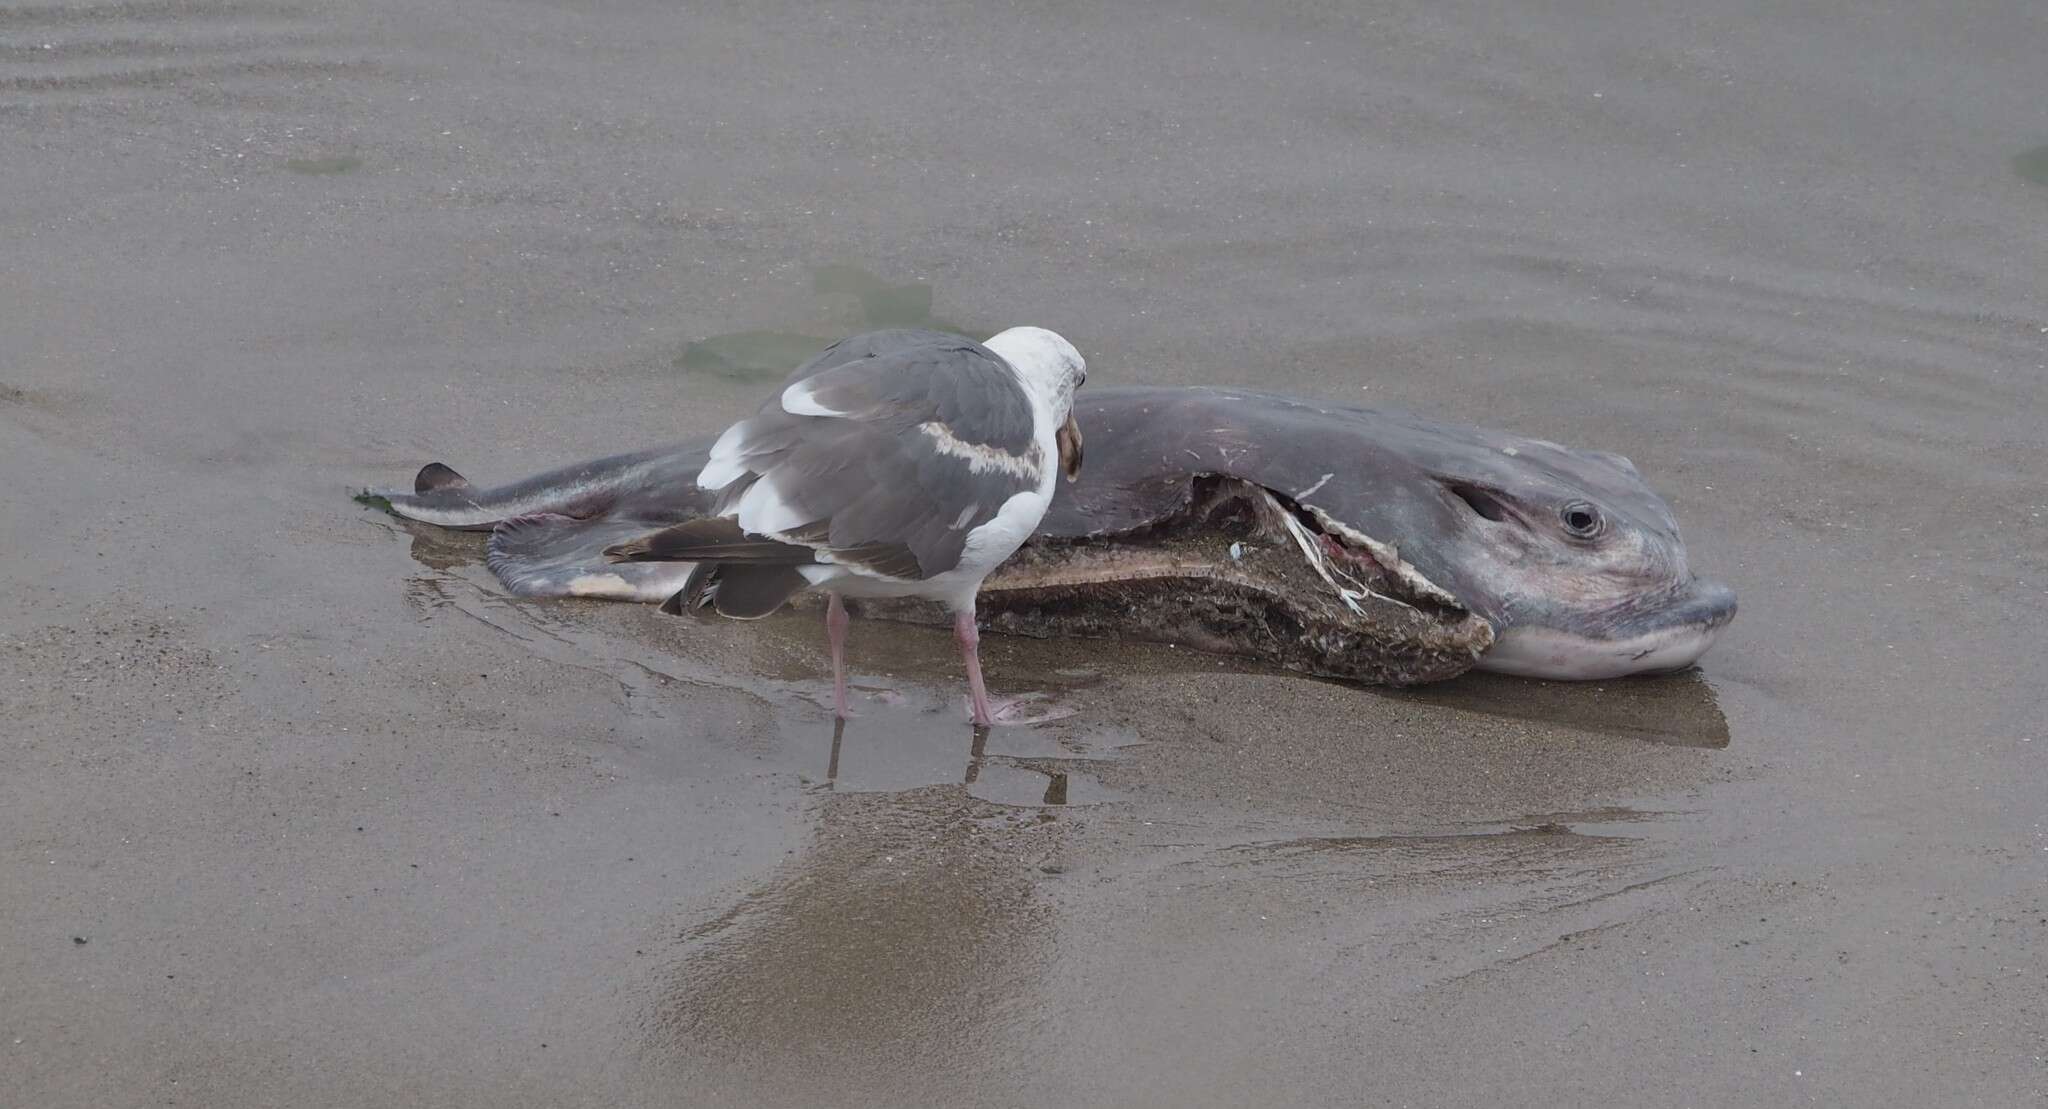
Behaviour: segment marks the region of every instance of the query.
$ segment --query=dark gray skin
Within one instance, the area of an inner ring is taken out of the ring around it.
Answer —
[[[1221,388],[1098,389],[1076,403],[1076,416],[1092,444],[1084,480],[1057,498],[1037,532],[1038,537],[1071,537],[1125,530],[1162,514],[1193,474],[1219,474],[1257,484],[1285,497],[1348,547],[1346,532],[1376,540],[1493,627],[1496,641],[1477,664],[1484,669],[1554,678],[1601,678],[1690,666],[1735,614],[1734,592],[1691,573],[1676,519],[1627,458],[1480,428],[1446,424],[1408,413],[1341,407],[1273,394]]]
[[[1736,612],[1733,592],[1692,575],[1673,514],[1625,458],[1401,413],[1325,406],[1297,398],[1232,389],[1132,387],[1085,392],[1074,409],[1089,442],[1080,481],[1062,485],[1032,541],[985,583],[980,604],[991,631],[1158,640],[1256,658],[1297,670],[1365,682],[1405,685],[1448,678],[1473,667],[1548,678],[1585,679],[1678,669],[1694,663]],[[514,594],[664,601],[680,589],[690,563],[609,563],[604,548],[709,511],[712,495],[694,484],[708,444],[694,443],[569,466],[508,486],[479,492],[445,466],[423,469],[415,493],[378,493],[398,515],[450,527],[493,530],[489,565]],[[915,602],[873,602],[867,614],[920,621],[939,618]]]

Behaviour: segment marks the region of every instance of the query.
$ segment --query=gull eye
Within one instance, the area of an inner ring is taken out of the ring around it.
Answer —
[[[1588,502],[1576,501],[1566,504],[1560,511],[1560,518],[1566,531],[1573,536],[1584,539],[1596,536],[1603,528],[1603,519],[1597,508]]]

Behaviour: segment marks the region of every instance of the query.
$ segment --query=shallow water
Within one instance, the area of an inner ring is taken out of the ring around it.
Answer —
[[[6,535],[0,674],[0,1104],[159,1104],[2018,1104],[2042,1096],[2048,880],[2042,618],[2048,606],[2048,463],[2043,463],[2043,26],[2033,5],[1442,3],[1350,8],[674,5],[137,0],[0,7],[0,532]],[[480,481],[715,429],[752,405],[787,347],[721,336],[838,336],[882,318],[1052,326],[1077,341],[1097,382],[1244,383],[1482,423],[1628,454],[1677,508],[1697,568],[1738,590],[1745,608],[1697,674],[1580,686],[1479,677],[1400,695],[1303,680],[1173,649],[986,640],[997,691],[1044,690],[1082,712],[977,742],[954,718],[956,657],[942,630],[859,624],[852,644],[863,715],[835,737],[815,612],[738,625],[679,621],[626,605],[512,602],[494,589],[468,538],[409,532],[346,497],[442,458]]]

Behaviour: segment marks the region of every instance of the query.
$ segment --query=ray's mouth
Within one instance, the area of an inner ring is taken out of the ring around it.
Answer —
[[[1734,591],[1718,583],[1693,579],[1670,593],[1634,601],[1608,613],[1553,616],[1550,620],[1526,619],[1502,630],[1493,647],[1478,661],[1480,670],[1558,680],[1588,680],[1681,671],[1692,666],[1713,644],[1738,611]]]
[[[1709,634],[1716,633],[1734,619],[1737,609],[1737,599],[1733,590],[1721,584],[1694,577],[1663,596],[1636,600],[1618,611],[1611,623],[1613,637],[1620,638],[1654,633],[1661,630],[1688,628]],[[1605,622],[1596,620],[1595,627]]]

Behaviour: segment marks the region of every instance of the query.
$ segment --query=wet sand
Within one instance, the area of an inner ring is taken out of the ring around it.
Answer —
[[[0,1105],[2023,1105],[2048,1094],[2048,748],[2040,633],[2048,601],[2041,387],[2048,365],[2043,21],[2033,5],[1452,3],[1386,6],[718,5],[137,0],[0,6],[0,704]],[[347,499],[440,458],[482,481],[715,429],[745,409],[797,340],[927,317],[981,330],[1038,322],[1073,337],[1099,382],[1239,382],[1483,423],[1628,454],[1677,507],[1696,567],[1738,589],[1744,612],[1695,675],[1575,686],[1474,678],[1401,696],[1299,679],[1175,650],[990,640],[993,686],[1061,691],[1082,714],[973,745],[949,715],[957,664],[943,631],[861,624],[852,647],[865,713],[835,739],[816,614],[721,626],[602,603],[512,603],[478,563],[476,540],[408,529]]]

